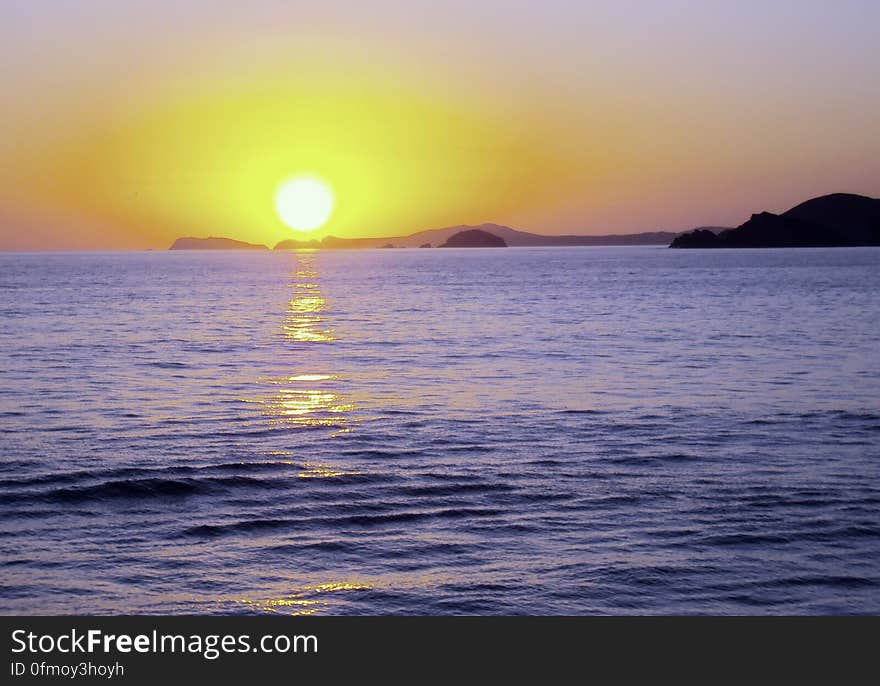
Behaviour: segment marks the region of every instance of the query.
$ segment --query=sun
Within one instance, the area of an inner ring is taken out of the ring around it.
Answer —
[[[284,224],[292,229],[306,232],[318,229],[326,223],[333,211],[334,203],[334,196],[328,184],[315,175],[298,175],[287,179],[280,184],[275,194],[275,205],[278,215]]]

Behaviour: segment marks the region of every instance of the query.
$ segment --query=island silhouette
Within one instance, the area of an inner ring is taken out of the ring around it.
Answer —
[[[274,246],[274,250],[466,247],[610,246],[633,245],[667,245],[672,248],[739,248],[880,246],[880,199],[850,193],[833,193],[808,200],[780,214],[760,211],[738,227],[703,226],[684,232],[661,231],[626,234],[586,235],[547,235],[522,231],[498,224],[460,225],[425,230],[405,236],[351,238],[327,236],[320,240],[285,239]],[[177,238],[170,250],[268,250],[267,246],[219,237],[197,238]]]
[[[439,246],[441,248],[473,248],[486,247],[490,248],[503,247],[508,247],[504,239],[489,232],[478,229],[471,229],[456,233],[449,238],[446,242]]]
[[[191,237],[181,237],[174,241],[168,250],[268,250],[267,246],[260,244],[253,244],[228,238],[216,237],[201,238]]]
[[[404,236],[352,238],[327,236],[322,239],[286,239],[275,245],[274,250],[325,249],[409,248],[427,248],[443,246],[455,234],[475,230],[501,238],[510,247],[546,246],[665,245],[683,232],[677,231],[662,231],[627,234],[587,235],[546,235],[518,230],[507,226],[490,223],[484,223],[479,225],[458,225],[426,230]],[[176,240],[170,249],[244,249],[251,244],[235,245],[241,242],[230,239],[210,239],[188,238]],[[217,244],[218,240],[228,241],[227,245]],[[712,227],[720,230],[727,227]],[[202,240],[206,245],[200,248]]]
[[[491,234],[504,240],[507,246],[514,247],[539,246],[610,245],[666,245],[682,232],[667,231],[647,232],[633,234],[589,235],[546,235],[518,230],[507,226],[491,223],[484,223],[477,225],[469,225],[465,224],[425,230],[403,236],[355,238],[328,236],[321,240],[314,239],[308,240],[288,239],[280,242],[275,246],[276,250],[311,248],[340,249],[393,247],[399,248],[438,247],[447,241],[455,234],[466,231],[477,230]]]
[[[880,246],[880,200],[860,195],[844,193],[835,193],[810,199],[778,215],[766,211],[751,215],[750,219],[736,228],[716,232],[704,229],[695,230],[681,235],[674,239],[669,248],[748,248]]]

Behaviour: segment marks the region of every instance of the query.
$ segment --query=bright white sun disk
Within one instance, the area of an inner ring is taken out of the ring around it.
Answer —
[[[275,200],[276,211],[284,224],[293,229],[301,231],[311,231],[319,228],[326,223],[333,211],[334,201],[333,193],[327,184],[319,178],[312,176],[297,176],[285,180],[279,187],[276,193]]]

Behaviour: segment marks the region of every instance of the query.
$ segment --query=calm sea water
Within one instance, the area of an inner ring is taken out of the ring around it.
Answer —
[[[880,613],[880,249],[673,251],[661,247],[267,253],[0,254],[0,611],[5,613],[564,614],[615,613]]]

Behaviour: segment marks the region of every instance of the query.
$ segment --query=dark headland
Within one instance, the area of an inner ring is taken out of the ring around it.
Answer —
[[[504,239],[489,232],[478,229],[471,229],[459,232],[453,235],[445,242],[438,247],[443,248],[487,248],[508,247]]]
[[[751,248],[880,246],[880,200],[855,194],[836,193],[810,199],[778,215],[768,212],[753,214],[749,220],[736,228],[715,232],[708,230],[697,230],[683,234],[671,242],[670,248]]]
[[[188,237],[179,238],[170,246],[169,250],[268,250],[267,246],[259,244],[253,244],[226,238],[216,237],[200,238]]]

